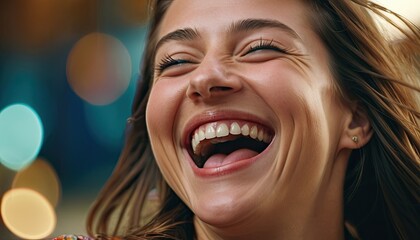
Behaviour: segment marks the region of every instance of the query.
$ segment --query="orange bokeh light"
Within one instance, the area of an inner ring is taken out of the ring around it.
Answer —
[[[50,202],[52,206],[56,207],[60,197],[60,185],[58,177],[55,171],[48,162],[43,159],[38,159],[29,166],[16,174],[12,184],[12,188],[25,188],[35,190],[41,194]]]
[[[77,95],[88,102],[95,105],[105,105],[113,102],[125,92],[128,87],[131,77],[132,66],[131,65],[131,58],[127,49],[119,40],[109,35],[98,33],[91,33],[79,40],[70,52],[67,63],[67,76],[69,84]]]

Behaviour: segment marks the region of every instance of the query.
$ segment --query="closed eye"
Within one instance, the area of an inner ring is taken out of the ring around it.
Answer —
[[[183,59],[176,59],[171,56],[167,55],[157,64],[156,70],[158,74],[160,74],[165,70],[173,66],[178,65],[189,63],[193,63],[191,61]]]
[[[274,40],[266,40],[260,39],[258,43],[250,46],[248,50],[241,56],[244,56],[251,53],[263,50],[270,50],[275,51],[281,53],[287,54],[289,51],[286,50],[286,49],[279,46],[272,41]]]

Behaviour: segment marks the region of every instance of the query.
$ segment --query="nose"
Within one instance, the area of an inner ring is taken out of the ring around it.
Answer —
[[[222,61],[215,59],[206,59],[201,62],[199,67],[195,69],[190,78],[188,88],[186,93],[189,98],[195,101],[201,100],[204,101],[219,98],[236,92],[242,89],[242,82],[240,78],[227,69],[227,63],[223,63]]]

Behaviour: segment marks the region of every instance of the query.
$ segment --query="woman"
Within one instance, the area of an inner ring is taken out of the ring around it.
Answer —
[[[408,59],[383,37],[368,13],[383,14],[379,5],[361,0],[345,1],[248,0],[212,1],[182,0],[157,0],[152,3],[153,11],[142,74],[128,127],[126,145],[115,170],[92,208],[88,220],[88,230],[91,235],[116,236],[126,239],[414,239],[419,235],[419,154],[420,148],[418,75]],[[152,190],[158,190],[159,201],[155,215],[144,217],[150,206],[147,197]],[[420,35],[418,29],[406,22],[411,29],[407,36],[418,51]]]

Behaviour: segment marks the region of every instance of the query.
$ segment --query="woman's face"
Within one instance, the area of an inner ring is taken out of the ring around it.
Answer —
[[[156,51],[154,81],[147,108],[147,123],[151,144],[159,167],[169,185],[201,220],[214,226],[230,226],[248,219],[285,213],[290,210],[308,207],[307,203],[316,201],[333,179],[335,162],[341,150],[339,143],[346,123],[348,110],[334,93],[333,80],[329,67],[328,53],[310,23],[308,9],[298,0],[214,0],[210,1],[192,0],[177,0],[172,3],[163,19],[158,34],[159,41]]]

